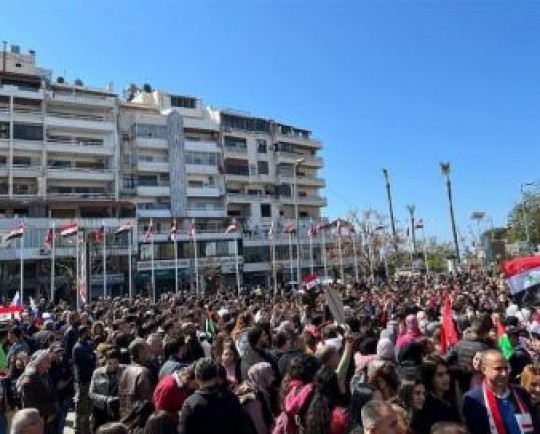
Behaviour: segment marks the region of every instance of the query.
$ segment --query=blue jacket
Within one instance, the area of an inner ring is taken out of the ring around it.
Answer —
[[[489,419],[484,399],[482,386],[478,386],[465,394],[462,409],[466,424],[469,430],[470,434],[486,434],[490,433]],[[526,390],[518,386],[511,386],[528,410],[531,416],[534,428],[533,433],[540,433],[540,424],[536,416],[536,413],[529,394]],[[519,406],[515,409],[519,412]]]
[[[96,356],[91,345],[87,342],[77,342],[73,349],[73,355],[75,382],[79,384],[90,384],[91,379],[96,366]]]

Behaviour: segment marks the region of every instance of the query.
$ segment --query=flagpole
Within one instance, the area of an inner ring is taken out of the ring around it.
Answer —
[[[354,260],[354,266],[355,276],[356,282],[359,282],[359,274],[357,256],[355,238],[356,238],[356,234],[354,231],[351,238],[352,242],[352,244]]]
[[[177,236],[175,232],[174,237],[173,243],[174,248],[175,264],[175,294],[178,295],[179,291],[178,270],[178,249]]]
[[[156,301],[156,296],[155,279],[155,275],[154,246],[154,235],[152,232],[151,237],[151,281],[152,297],[154,304]]]
[[[325,228],[322,228],[322,247],[323,253],[322,251],[323,259],[324,277],[326,278],[328,277],[327,266],[326,246],[325,237]]]
[[[132,301],[132,247],[132,233],[133,229],[131,226],[130,229],[128,233],[128,284],[129,296],[129,300]]]
[[[103,300],[105,300],[107,296],[107,270],[106,263],[107,259],[106,250],[106,233],[105,224],[106,223],[102,222],[103,232],[103,249],[102,253],[103,271]]]
[[[341,237],[340,230],[338,227],[338,251],[339,255],[340,271],[340,275],[342,283],[343,285],[344,283],[344,276],[343,257],[342,252]]]
[[[386,230],[384,226],[383,229],[383,240],[384,256],[384,260],[385,272],[387,280],[389,279],[389,272],[388,263],[387,252],[388,250],[387,245],[387,241]]]
[[[53,302],[54,300],[55,277],[55,247],[56,249],[55,242],[56,235],[55,232],[55,224],[53,220],[52,225],[52,233],[51,254],[51,275],[50,296],[50,301]]]
[[[314,273],[314,267],[313,248],[313,235],[315,234],[311,234],[311,235],[309,238],[310,259],[310,271],[313,276]]]
[[[234,241],[235,247],[235,263],[236,273],[237,293],[239,297],[240,295],[240,279],[239,266],[238,245],[238,232],[235,232],[235,237]]]
[[[294,278],[293,263],[293,257],[292,238],[292,232],[290,232],[288,233],[289,239],[289,251],[290,271],[290,278],[292,282]]]
[[[274,236],[272,235],[271,245],[272,247],[272,266],[273,270],[274,288],[274,296],[277,296],[277,280],[276,259],[276,248]]]
[[[196,287],[196,294],[199,295],[199,280],[198,259],[198,253],[197,244],[196,233],[195,222],[196,221],[192,220],[192,236],[194,248],[194,267],[195,271]]]
[[[23,251],[24,245],[25,229],[23,229],[22,235],[20,239],[20,285],[21,303],[24,307],[24,258]]]
[[[425,235],[424,226],[422,226],[422,239],[423,245],[424,261],[426,269],[426,273],[428,276],[430,272],[429,267],[427,251],[426,240]]]
[[[80,311],[79,289],[80,279],[80,275],[79,254],[79,232],[78,227],[75,235],[76,237],[75,247],[76,249],[75,253],[76,267],[76,307],[77,311]]]

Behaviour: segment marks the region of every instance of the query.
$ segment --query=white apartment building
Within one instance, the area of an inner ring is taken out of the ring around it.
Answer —
[[[296,280],[289,272],[291,265],[288,238],[282,235],[284,225],[295,218],[295,200],[297,196],[303,274],[310,272],[311,264],[307,235],[308,224],[319,222],[326,199],[319,194],[326,182],[317,175],[324,164],[319,154],[322,144],[313,138],[310,131],[233,110],[207,108],[201,99],[131,85],[121,99],[111,88],[93,88],[78,80],[69,81],[61,77],[52,78],[52,71],[37,66],[35,52],[22,53],[18,46],[2,51],[0,78],[0,216],[0,231],[8,230],[23,218],[29,231],[25,241],[25,276],[29,272],[28,285],[47,285],[47,257],[40,248],[44,234],[53,220],[57,224],[77,218],[82,227],[95,228],[103,224],[113,229],[125,218],[136,219],[138,229],[133,252],[137,257],[134,278],[138,289],[148,288],[151,246],[142,236],[152,219],[154,230],[154,262],[158,290],[174,288],[174,270],[177,265],[183,288],[194,287],[193,244],[186,234],[191,221],[195,222],[202,284],[206,285],[218,271],[224,284],[234,286],[236,254],[238,250],[243,282],[247,285],[268,282],[271,277],[269,227],[274,222],[280,281]],[[106,263],[111,287],[118,291],[127,285],[127,246],[111,238],[111,256]],[[0,249],[0,275],[17,281],[18,251],[11,247]],[[169,237],[172,218],[178,222],[178,260],[174,259],[174,249]],[[96,255],[91,283],[98,291],[102,265]],[[314,268],[319,271],[322,265],[318,240],[314,240]],[[233,219],[239,223],[239,233],[224,234],[224,230]],[[65,247],[66,261],[72,253],[69,245]],[[292,257],[296,264],[296,240]],[[297,191],[294,195],[295,164]]]

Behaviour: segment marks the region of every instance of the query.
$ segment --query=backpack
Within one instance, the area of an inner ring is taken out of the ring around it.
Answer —
[[[314,387],[312,383],[302,386],[294,388],[286,395],[284,409],[280,414],[277,419],[271,434],[302,434],[303,432],[304,417],[312,398],[314,391]]]

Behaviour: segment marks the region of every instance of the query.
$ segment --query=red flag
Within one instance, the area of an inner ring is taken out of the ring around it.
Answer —
[[[450,298],[448,292],[445,292],[444,297],[442,311],[442,315],[440,338],[441,354],[445,355],[449,347],[455,345],[458,341],[458,336],[454,324],[452,314],[452,310]]]
[[[44,248],[48,250],[50,250],[52,249],[53,237],[53,229],[48,229],[46,232],[43,243]]]

